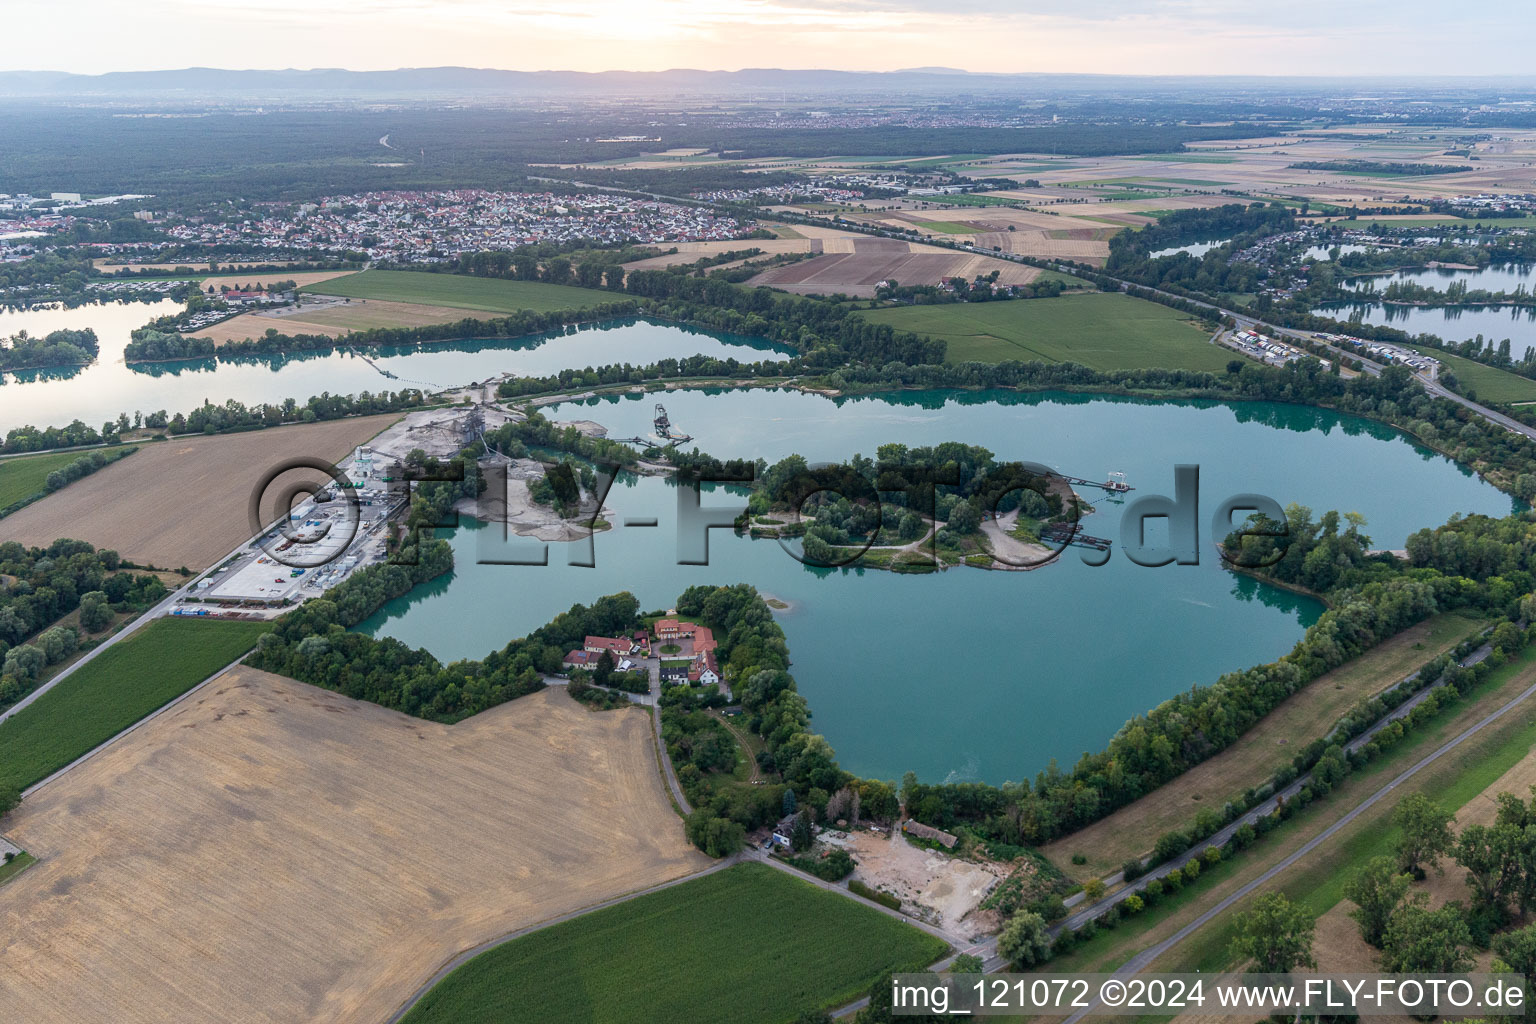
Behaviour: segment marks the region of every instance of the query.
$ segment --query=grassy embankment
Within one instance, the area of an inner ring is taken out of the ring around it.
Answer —
[[[1351,707],[1393,685],[1425,663],[1452,648],[1487,623],[1484,619],[1448,612],[1413,626],[1311,683],[1258,722],[1232,746],[1098,822],[1041,848],[1042,852],[1066,874],[1081,881],[1116,871],[1128,858],[1149,853],[1157,836],[1189,825],[1202,806],[1217,808],[1249,787],[1260,785],[1311,741],[1324,735]],[[1083,866],[1071,863],[1073,853],[1086,857]]]
[[[920,970],[944,954],[944,942],[868,907],[761,864],[747,863],[534,932],[482,954],[451,973],[405,1016],[403,1024],[475,1021],[485,1024],[523,1022],[532,1006],[543,1024],[629,1024],[633,1021],[710,1021],[714,1024],[785,1024],[802,1012],[839,1005],[863,994],[883,971]]]
[[[11,784],[23,789],[65,766],[180,695],[251,649],[271,624],[256,622],[230,622],[161,618],[113,646],[17,714],[0,724],[0,786]]]
[[[1536,679],[1536,648],[1529,648],[1490,675],[1475,690],[1359,771],[1350,774],[1332,794],[1275,828],[1252,849],[1203,872],[1197,885],[1098,935],[1048,964],[1047,971],[1110,971],[1140,950],[1169,936],[1217,902],[1285,858],[1418,761],[1499,708]],[[1280,888],[1318,914],[1339,900],[1343,884],[1359,866],[1395,842],[1389,818],[1398,801],[1409,793],[1424,792],[1446,807],[1457,806],[1479,792],[1525,755],[1536,740],[1536,716],[1531,709],[1512,712],[1394,790],[1392,794],[1259,891]],[[1152,970],[1209,970],[1227,962],[1233,914],[1244,908],[1242,902],[1156,961]]]
[[[346,297],[453,307],[506,315],[521,310],[541,312],[588,307],[626,298],[622,293],[532,281],[517,281],[411,271],[368,270],[364,272],[301,288],[305,292]]]
[[[1234,353],[1210,344],[1207,333],[1182,313],[1148,301],[1114,293],[1093,292],[1042,299],[894,307],[860,312],[869,321],[946,340],[948,362],[998,362],[1009,360],[1079,363],[1100,371],[1161,367],[1221,372]]]
[[[1343,900],[1343,887],[1371,858],[1392,854],[1400,833],[1389,820],[1399,800],[1411,793],[1423,793],[1446,810],[1456,810],[1475,798],[1529,754],[1536,743],[1536,711],[1536,707],[1513,711],[1403,785],[1392,799],[1385,800],[1292,866],[1273,885],[1318,917]],[[1528,649],[1494,674],[1492,685],[1486,683],[1477,693],[1476,714],[1472,705],[1436,729],[1427,730],[1413,748],[1418,758],[1439,746],[1466,726],[1501,705],[1534,680],[1536,649]],[[1216,970],[1233,961],[1228,951],[1235,932],[1230,914],[1225,915],[1199,931],[1157,963],[1157,970],[1195,969]],[[1412,763],[1407,757],[1390,759],[1391,774],[1373,764],[1363,775],[1373,790]]]

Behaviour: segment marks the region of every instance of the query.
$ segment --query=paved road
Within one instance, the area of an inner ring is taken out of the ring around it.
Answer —
[[[1139,952],[1114,972],[1121,976],[1135,975],[1197,930],[1282,873],[1372,807],[1391,794],[1415,775],[1458,747],[1488,726],[1496,722],[1536,694],[1536,684],[1532,684],[1514,698],[1409,767],[1380,789],[1371,794],[1340,819],[1266,871],[1213,906],[1168,938]],[[1068,1018],[1066,1024],[1074,1024],[1090,1011],[1083,1010]]]

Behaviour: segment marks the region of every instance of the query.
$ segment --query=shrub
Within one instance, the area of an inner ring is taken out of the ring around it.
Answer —
[[[1145,868],[1140,858],[1133,858],[1128,860],[1122,865],[1122,869],[1124,880],[1128,882],[1138,878],[1145,873]]]
[[[1124,907],[1124,912],[1129,915],[1138,914],[1145,908],[1145,903],[1141,896],[1137,894],[1132,894],[1121,902],[1120,906]]]
[[[1100,878],[1091,878],[1084,886],[1084,897],[1090,904],[1098,901],[1103,898],[1106,892],[1106,885]]]
[[[900,910],[901,901],[894,895],[873,889],[855,878],[848,883],[849,890],[859,896],[887,907],[893,910]]]
[[[1087,860],[1086,856],[1081,853],[1075,853],[1071,855],[1071,863],[1075,865],[1082,865],[1086,864]]]
[[[839,881],[851,874],[856,866],[854,858],[846,850],[838,848],[831,851],[826,857],[798,857],[786,858],[788,862],[801,870],[827,881]]]
[[[1173,831],[1164,834],[1158,838],[1154,846],[1153,856],[1156,863],[1161,863],[1181,853],[1190,846],[1190,837],[1182,831]]]

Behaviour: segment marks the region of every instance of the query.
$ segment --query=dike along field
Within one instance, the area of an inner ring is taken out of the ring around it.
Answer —
[[[687,845],[658,773],[649,717],[641,711],[590,712],[556,689],[525,697],[453,726],[430,723],[253,669],[239,667],[28,798],[7,820],[8,836],[39,862],[6,885],[0,904],[0,1007],[6,1020],[54,1024],[196,1021],[200,1024],[375,1024],[386,1019],[452,956],[479,943],[603,900],[697,871],[711,862]]]

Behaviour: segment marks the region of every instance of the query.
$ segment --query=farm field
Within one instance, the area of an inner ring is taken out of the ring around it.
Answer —
[[[11,505],[29,498],[46,490],[46,480],[49,474],[73,462],[81,456],[82,452],[75,451],[23,456],[0,459],[0,514]]]
[[[539,1006],[541,1024],[628,1024],[633,1021],[709,1021],[713,1024],[786,1024],[798,1014],[856,999],[883,971],[920,970],[943,954],[944,942],[844,896],[834,894],[763,864],[747,863],[513,940],[474,959],[451,974],[403,1019],[403,1024],[513,1024],[527,1020],[527,1007]]]
[[[45,545],[60,537],[74,537],[114,550],[134,562],[168,568],[204,569],[252,536],[247,510],[252,491],[268,471],[290,457],[308,456],[337,460],[400,418],[396,413],[222,435],[189,437],[142,445],[136,453],[0,520],[0,541],[15,540],[30,545]],[[279,487],[301,477],[307,480],[318,475],[311,470],[278,477]]]
[[[623,297],[607,291],[529,281],[517,281],[411,271],[368,270],[340,280],[325,282],[324,287],[308,286],[303,291],[354,298],[378,299],[507,314],[521,310],[540,312],[587,307],[618,300]]]
[[[1324,675],[1281,704],[1230,747],[1098,822],[1040,848],[1064,873],[1081,880],[1115,871],[1129,858],[1147,853],[1157,836],[1188,824],[1202,807],[1215,806],[1262,782],[1315,738],[1322,736],[1350,707],[1388,687],[1433,658],[1457,645],[1482,625],[1484,621],[1449,612],[1408,628],[1360,657]],[[1088,860],[1083,866],[1071,864],[1071,855],[1080,853]]]
[[[11,784],[23,790],[75,760],[181,694],[248,651],[270,627],[268,623],[161,618],[111,647],[20,712],[0,724],[0,786]]]
[[[239,290],[248,286],[265,287],[279,281],[294,281],[301,289],[350,276],[354,276],[357,272],[349,270],[333,270],[329,271],[308,271],[292,272],[272,271],[242,275],[237,273],[203,278],[200,286],[205,295],[211,287],[216,292],[226,287],[233,290]]]
[[[414,327],[460,321],[466,319],[483,319],[482,315],[457,307],[368,299],[359,299],[342,305],[322,306],[285,316],[246,313],[190,333],[195,336],[210,338],[219,344],[261,337],[269,328],[291,335],[316,334],[337,337],[356,331],[379,327]]]
[[[1043,299],[896,307],[860,312],[865,319],[948,341],[947,362],[999,362],[1010,359],[1055,362],[1072,361],[1100,370],[1159,367],[1222,371],[1231,354],[1210,344],[1204,331],[1189,323],[1183,314],[1160,305],[1120,294],[1094,292]]]
[[[764,285],[801,294],[842,294],[866,298],[873,297],[877,283],[890,278],[904,284],[937,284],[944,277],[972,278],[997,270],[1001,284],[1021,284],[1031,282],[1040,272],[1035,268],[989,257],[958,252],[927,245],[880,238],[864,238],[849,245],[841,240],[821,240],[824,246],[838,249],[807,260],[767,270],[751,278],[748,285]]]
[[[649,718],[643,710],[591,713],[557,689],[524,697],[452,726],[427,722],[243,666],[32,795],[7,820],[7,836],[38,858],[38,864],[8,884],[0,908],[0,1005],[28,1024],[168,1020],[228,1024],[290,1024],[295,1021],[379,1024],[459,951],[550,918],[700,870],[711,862],[687,845],[658,773]],[[604,948],[605,967],[628,960],[625,949]]]
[[[928,232],[942,234],[971,234],[980,233],[983,229],[965,223],[946,221],[924,220],[916,220],[912,222],[914,226]]]

